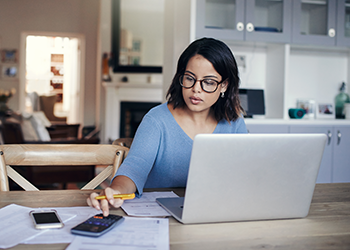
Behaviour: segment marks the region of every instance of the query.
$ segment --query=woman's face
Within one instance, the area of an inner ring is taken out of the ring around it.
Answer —
[[[212,93],[207,93],[201,88],[201,84],[198,80],[207,79],[211,79],[221,83],[222,79],[220,75],[214,68],[211,62],[202,56],[197,54],[189,60],[185,71],[185,75],[192,77],[197,80],[192,88],[182,88],[182,92],[184,100],[187,106],[191,111],[196,112],[209,112],[212,105],[220,98],[221,92],[225,92],[227,87],[227,81],[226,81],[219,85],[216,91]]]

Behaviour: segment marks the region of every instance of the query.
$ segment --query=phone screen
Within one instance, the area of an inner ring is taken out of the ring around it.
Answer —
[[[33,213],[33,217],[34,217],[36,223],[38,224],[55,223],[60,223],[60,222],[55,212],[44,212],[40,213]]]
[[[64,226],[57,213],[55,212],[57,211],[31,211],[30,214],[33,220],[35,227],[35,228],[39,229],[54,228],[60,228]]]

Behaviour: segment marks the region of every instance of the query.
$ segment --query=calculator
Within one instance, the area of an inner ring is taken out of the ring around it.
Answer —
[[[106,217],[104,217],[102,213],[91,217],[87,220],[80,224],[70,229],[72,234],[81,235],[85,236],[98,237],[109,231],[114,227],[124,221],[124,217],[123,216],[113,215],[111,214]]]

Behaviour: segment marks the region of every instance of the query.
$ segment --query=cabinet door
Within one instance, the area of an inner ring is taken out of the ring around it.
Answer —
[[[229,40],[244,40],[244,8],[245,2],[242,0],[196,0],[196,38],[207,37],[213,37],[218,39]]]
[[[245,23],[246,27],[245,32],[245,40],[250,41],[261,41],[291,43],[291,36],[292,8],[292,1],[290,0],[274,1],[276,0],[246,0],[246,12]]]
[[[333,182],[350,182],[350,126],[336,126],[334,129],[336,139],[333,142]]]
[[[293,0],[292,37],[292,42],[295,43],[305,44],[320,45],[335,45],[336,13],[336,0]]]
[[[289,133],[289,125],[279,125],[261,124],[246,124],[247,129],[249,133]]]
[[[332,151],[333,133],[333,129],[332,127],[322,126],[309,126],[297,125],[294,125],[290,126],[290,133],[323,133],[327,135],[328,137],[328,141],[325,147],[322,160],[317,179],[317,183],[331,183],[332,181]]]
[[[336,44],[339,46],[350,46],[350,0],[338,0],[337,3],[337,39]]]

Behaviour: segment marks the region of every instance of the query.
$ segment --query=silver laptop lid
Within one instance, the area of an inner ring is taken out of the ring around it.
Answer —
[[[306,217],[308,213],[323,152],[326,141],[326,135],[322,134],[202,134],[196,136],[194,140],[183,210],[182,223],[199,223],[233,221],[271,219]]]

